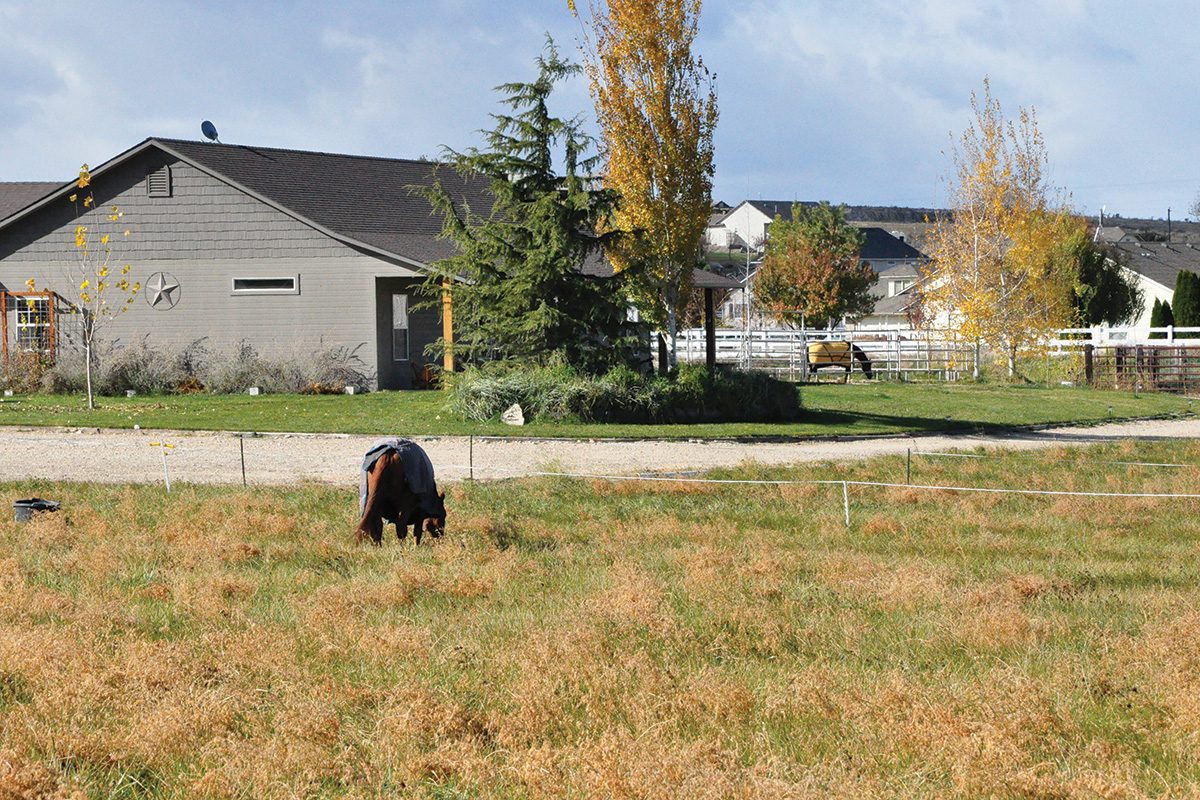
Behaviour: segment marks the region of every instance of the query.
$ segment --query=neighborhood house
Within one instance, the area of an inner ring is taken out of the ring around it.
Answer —
[[[55,290],[65,279],[64,267],[74,256],[76,226],[98,224],[113,205],[122,210],[121,228],[131,232],[117,243],[117,256],[144,288],[128,312],[115,320],[107,335],[127,344],[149,334],[152,343],[184,346],[203,337],[212,350],[229,350],[246,340],[261,350],[302,357],[323,348],[343,347],[354,352],[383,389],[409,388],[428,359],[424,348],[445,333],[436,297],[421,293],[433,261],[453,255],[452,245],[439,237],[443,223],[415,187],[430,186],[437,175],[452,193],[474,208],[491,209],[485,180],[467,180],[428,161],[378,158],[151,138],[91,171],[96,207],[77,219],[76,184],[6,184],[0,194],[0,291],[4,296],[4,349],[54,346],[53,327],[72,324],[60,302],[45,294],[27,295],[26,281]]]

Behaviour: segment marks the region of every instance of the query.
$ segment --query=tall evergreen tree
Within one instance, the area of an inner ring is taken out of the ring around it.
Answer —
[[[1172,311],[1169,303],[1156,298],[1151,311],[1150,320],[1150,328],[1160,328],[1172,326],[1174,322]],[[1149,338],[1156,339],[1165,339],[1167,334],[1164,332],[1154,332],[1149,335]]]
[[[1200,276],[1190,271],[1185,270],[1178,274],[1171,304],[1175,324],[1180,327],[1193,327],[1200,326]],[[1185,338],[1194,338],[1190,333]]]
[[[1143,294],[1132,274],[1125,269],[1129,262],[1129,256],[1116,247],[1094,242],[1082,229],[1073,238],[1067,248],[1076,265],[1076,276],[1071,295],[1071,301],[1076,313],[1078,323],[1085,326],[1124,324],[1135,320],[1142,306]]]
[[[460,255],[437,263],[428,286],[439,291],[444,281],[452,282],[453,315],[458,334],[453,353],[470,358],[496,358],[543,364],[561,361],[587,372],[597,372],[631,357],[635,344],[633,327],[627,320],[627,292],[622,274],[607,277],[584,273],[585,263],[600,263],[602,249],[616,233],[597,234],[609,229],[618,196],[591,178],[599,157],[585,155],[592,143],[577,119],[565,120],[552,116],[547,105],[555,83],[580,71],[578,66],[561,59],[552,41],[548,41],[545,54],[537,59],[539,74],[533,83],[509,83],[496,87],[513,114],[492,114],[496,128],[485,133],[487,150],[446,151],[447,160],[460,175],[486,178],[495,202],[486,212],[459,204],[441,181],[425,193],[444,218],[444,235],[458,245]],[[555,170],[555,149],[563,172]]]

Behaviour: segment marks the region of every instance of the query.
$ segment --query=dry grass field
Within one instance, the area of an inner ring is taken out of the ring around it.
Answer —
[[[851,486],[851,525],[845,525],[841,486],[615,482],[549,478],[453,488],[449,536],[417,550],[392,538],[379,550],[353,545],[354,493],[315,487],[286,490],[33,484],[3,485],[2,502],[38,495],[64,501],[64,511],[23,524],[0,521],[0,798],[70,797],[261,798],[325,797],[702,798],[910,797],[1121,798],[1200,793],[1200,500],[1003,495]],[[1200,464],[1200,445],[1169,443],[1041,452],[996,459],[914,459],[913,483],[1084,491],[1200,494],[1200,470],[1096,464],[1100,460]],[[903,458],[770,471],[749,465],[719,478],[904,481]]]

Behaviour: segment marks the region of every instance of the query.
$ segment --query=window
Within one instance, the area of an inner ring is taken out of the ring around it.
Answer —
[[[392,294],[392,329],[393,361],[406,361],[410,360],[409,342],[408,294]]]
[[[906,279],[898,279],[890,281],[891,289],[890,296],[895,296],[903,293],[915,285],[915,279],[908,278]]]
[[[299,294],[299,275],[286,277],[252,278],[232,278],[232,294]]]
[[[151,197],[172,197],[171,173],[169,165],[165,165],[158,169],[147,173],[146,180],[146,185],[147,195]]]
[[[51,352],[51,317],[50,300],[46,297],[17,297],[16,302],[16,343],[19,350],[29,352]]]

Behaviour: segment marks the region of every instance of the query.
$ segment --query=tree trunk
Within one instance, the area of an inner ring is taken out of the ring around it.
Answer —
[[[658,361],[658,371],[660,375],[664,377],[669,374],[669,362],[667,342],[662,332],[658,332],[656,337],[657,339]]]
[[[678,321],[674,308],[669,308],[667,312],[667,320],[668,352],[669,368],[673,370],[677,365],[677,329]]]
[[[94,400],[92,376],[92,348],[90,342],[85,345],[85,367],[86,385],[88,397],[88,406],[89,410],[94,409]]]
[[[981,341],[977,339],[974,344],[974,353],[973,360],[972,379],[977,382],[980,378],[981,346]]]

